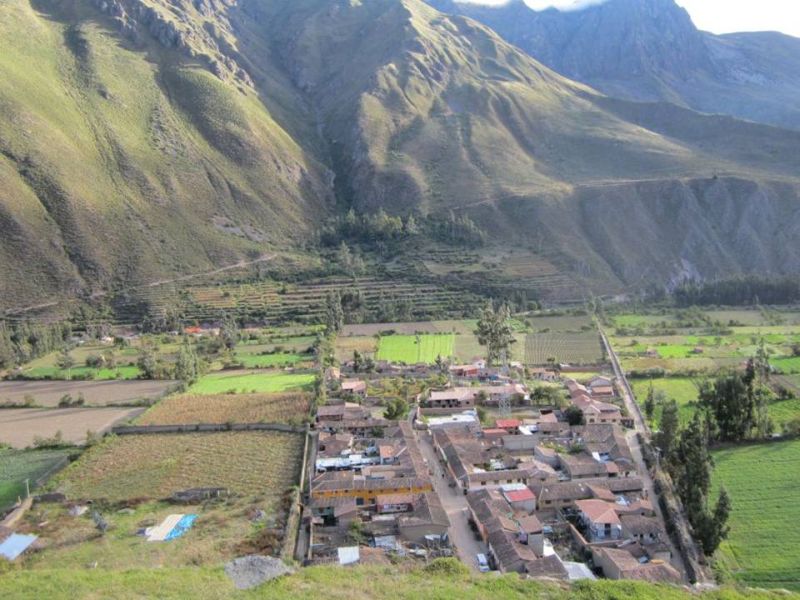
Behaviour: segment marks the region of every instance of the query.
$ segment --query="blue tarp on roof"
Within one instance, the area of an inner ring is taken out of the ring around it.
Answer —
[[[164,539],[167,540],[171,540],[180,537],[190,529],[197,518],[197,515],[193,514],[184,515],[180,520]]]
[[[15,533],[10,535],[5,541],[0,544],[0,555],[10,561],[14,560],[20,555],[32,544],[36,541],[37,536],[33,535],[24,535]]]

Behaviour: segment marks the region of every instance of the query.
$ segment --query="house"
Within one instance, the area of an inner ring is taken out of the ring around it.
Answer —
[[[533,368],[529,370],[530,377],[537,380],[547,382],[554,382],[558,380],[558,374],[555,370],[546,368]]]
[[[529,513],[533,512],[536,508],[536,496],[532,490],[526,486],[522,485],[507,485],[501,487],[504,497],[513,510]]]
[[[594,541],[613,540],[622,538],[622,524],[616,510],[615,504],[597,499],[587,499],[574,502],[582,524],[586,527],[589,540]]]
[[[624,579],[641,580],[655,583],[659,582],[681,584],[682,580],[679,572],[668,563],[660,560],[648,560],[646,555],[637,558],[628,549],[601,547],[592,547],[593,563],[603,571],[604,576],[610,579]]]
[[[591,396],[598,399],[603,398],[611,398],[615,396],[615,393],[613,383],[609,378],[599,376],[594,378],[588,383],[587,388]]]
[[[470,378],[477,378],[482,368],[476,364],[471,364],[469,365],[454,365],[449,368],[450,374],[455,377]]]
[[[496,406],[504,401],[526,403],[530,402],[530,395],[526,387],[521,384],[507,383],[509,384],[490,386],[484,386],[478,389],[486,395],[485,405]]]
[[[414,496],[411,494],[389,494],[385,495],[381,495],[376,498],[376,511],[381,514],[394,513],[403,513],[412,511],[414,507]]]
[[[650,516],[642,516],[638,514],[622,514],[620,517],[622,528],[622,533],[625,538],[634,539],[645,546],[658,543],[666,537],[658,519]]]
[[[594,459],[591,455],[584,453],[578,454],[560,454],[559,459],[562,469],[569,476],[571,480],[616,476],[619,472],[617,465],[612,462],[603,462]]]
[[[455,414],[439,417],[427,417],[427,422],[428,428],[432,431],[438,429],[456,429],[473,432],[478,432],[481,428],[479,419],[474,411],[468,411],[459,414]]]
[[[622,420],[622,416],[620,408],[616,405],[581,396],[573,399],[573,404],[581,410],[586,424],[621,424]]]
[[[523,424],[519,419],[496,419],[496,428],[504,430],[509,434],[514,435],[519,433],[519,427]]]
[[[428,398],[424,401],[426,406],[430,408],[451,408],[455,409],[474,408],[478,393],[478,388],[462,387],[455,387],[443,390],[432,390],[429,394]]]
[[[398,520],[398,527],[401,538],[411,542],[421,543],[431,536],[442,538],[447,532],[450,526],[450,521],[437,494],[433,492],[419,495],[416,501],[412,512],[400,516]]]
[[[341,391],[346,394],[350,394],[365,397],[367,392],[367,385],[365,381],[354,379],[347,379],[342,381],[341,386]]]

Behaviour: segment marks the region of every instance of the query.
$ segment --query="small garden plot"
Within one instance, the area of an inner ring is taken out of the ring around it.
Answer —
[[[74,401],[84,398],[84,406],[98,406],[136,404],[154,400],[162,396],[177,382],[169,381],[142,381],[12,381],[0,382],[0,404],[37,407],[57,407],[65,396]]]
[[[46,481],[48,477],[67,464],[70,456],[78,452],[74,449],[68,449],[16,450],[0,450],[0,511],[7,509],[15,503],[19,497],[24,497],[26,488],[25,481],[29,481],[31,491]]]
[[[269,494],[278,500],[289,487],[296,484],[302,459],[304,435],[275,432],[225,432],[157,435],[132,435],[110,438],[88,450],[79,461],[71,465],[54,480],[52,488],[62,490],[71,499],[103,499],[114,502],[135,498],[163,499],[176,491],[198,487],[224,487],[239,495],[251,496]]]
[[[754,587],[776,587],[800,590],[800,547],[797,543],[794,523],[800,522],[800,503],[796,502],[800,491],[800,479],[797,468],[800,463],[800,440],[779,442],[730,448],[714,452],[715,469],[714,486],[724,485],[731,497],[733,509],[730,520],[731,531],[728,540],[723,543],[718,554],[723,567],[737,580]],[[711,497],[717,497],[715,489]]]
[[[393,335],[380,338],[377,355],[377,360],[385,360],[390,362],[410,364],[423,363],[431,364],[435,362],[437,357],[447,358],[453,356],[454,346],[454,334],[442,334],[436,335],[424,334],[422,335]]]
[[[0,409],[0,442],[8,444],[15,448],[25,448],[33,445],[37,438],[53,438],[60,435],[61,441],[71,444],[85,444],[89,431],[100,435],[126,419],[132,418],[143,412],[144,408],[64,408],[62,409]]]
[[[590,365],[604,362],[605,358],[598,332],[586,332],[584,333],[536,333],[527,335],[525,339],[525,363],[531,365],[545,365],[553,361],[557,363],[584,364]]]
[[[169,397],[147,411],[136,423],[143,425],[193,424],[198,423],[285,423],[299,421],[309,414],[311,399],[310,394],[301,392],[290,392],[286,393],[229,395],[225,394],[209,395],[194,395],[188,394]]]
[[[190,392],[198,394],[247,393],[266,393],[281,392],[306,389],[313,385],[314,375],[310,373],[293,373],[246,371],[223,371],[208,374],[204,376],[195,384],[191,387]]]

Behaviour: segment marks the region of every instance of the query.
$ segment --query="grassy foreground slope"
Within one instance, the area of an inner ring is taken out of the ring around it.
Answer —
[[[422,597],[440,600],[482,600],[489,597],[498,600],[594,600],[615,599],[638,600],[735,600],[744,599],[765,600],[780,599],[793,600],[799,596],[785,593],[727,588],[701,594],[678,588],[644,583],[603,581],[569,586],[562,584],[524,581],[516,575],[482,576],[466,574],[459,569],[446,569],[440,573],[420,569],[404,572],[393,566],[344,569],[336,567],[314,567],[302,570],[297,574],[246,592],[236,591],[221,569],[172,569],[117,571],[89,570],[16,571],[5,574],[0,580],[0,596],[14,600],[31,598],[66,599],[99,599],[110,600],[136,598],[180,599],[193,597],[214,600],[232,598],[276,600],[305,600],[309,598],[328,598],[336,600],[415,600]]]

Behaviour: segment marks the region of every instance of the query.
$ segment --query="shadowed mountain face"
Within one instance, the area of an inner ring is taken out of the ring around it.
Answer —
[[[495,8],[447,0],[432,0],[432,4],[446,12],[467,15],[486,24],[510,42],[565,76],[586,83],[607,94],[632,100],[667,101],[704,112],[729,114],[741,118],[800,130],[800,39],[776,33],[753,33],[718,36],[697,30],[687,12],[672,0],[612,0],[580,10],[563,12],[557,10],[535,11],[519,0]]]
[[[742,271],[791,272],[800,269],[800,258],[784,249],[798,239],[797,174],[800,170],[800,133],[719,116],[707,116],[670,104],[615,100],[555,73],[472,19],[445,15],[417,0],[243,0],[236,4],[213,0],[96,0],[11,0],[0,8],[0,295],[6,307],[117,284],[128,285],[208,269],[265,253],[300,248],[326,217],[343,206],[400,213],[466,212],[499,244],[543,251],[590,289],[616,290],[646,282],[666,282],[687,273],[709,276]],[[664,43],[660,69],[681,61],[666,52],[677,45],[696,62],[686,72],[717,69],[705,36],[688,27],[685,44]],[[652,66],[642,54],[629,62],[643,73]],[[691,23],[676,13],[676,27]],[[670,3],[652,1],[652,11]]]

